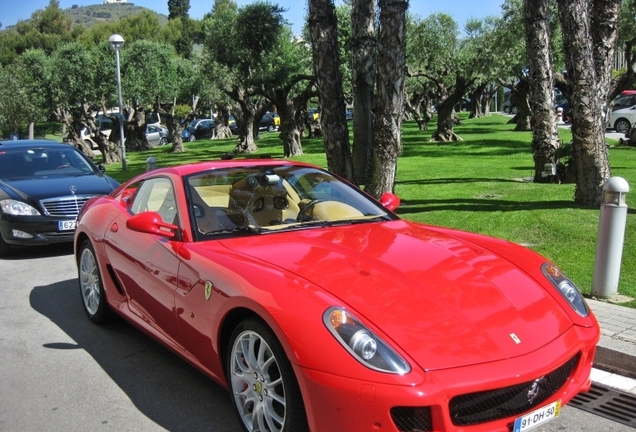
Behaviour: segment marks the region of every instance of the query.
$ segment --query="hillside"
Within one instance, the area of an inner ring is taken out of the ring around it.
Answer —
[[[132,3],[124,4],[99,4],[88,6],[74,6],[63,11],[71,18],[73,25],[82,25],[87,28],[101,22],[116,22],[125,17],[137,14],[148,9],[143,7],[136,6]],[[158,13],[160,22],[163,26],[167,21],[167,16]]]

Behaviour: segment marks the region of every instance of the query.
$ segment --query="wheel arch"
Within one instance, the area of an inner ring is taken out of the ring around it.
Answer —
[[[219,326],[218,338],[219,356],[223,370],[224,377],[227,383],[228,377],[226,376],[227,368],[227,353],[229,348],[229,344],[232,333],[238,324],[244,320],[250,318],[257,320],[266,326],[276,334],[262,317],[253,310],[243,307],[239,307],[230,311],[224,318],[220,327]],[[284,343],[279,340],[282,345]]]

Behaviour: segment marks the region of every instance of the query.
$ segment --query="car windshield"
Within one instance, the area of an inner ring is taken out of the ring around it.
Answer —
[[[381,220],[389,220],[397,218],[356,188],[342,181],[325,171],[313,167],[297,166],[268,167],[235,168],[212,170],[189,176],[186,180],[194,230],[199,239],[222,235],[250,234],[324,226],[371,222]]]
[[[72,147],[66,145],[60,144],[59,148],[53,148],[49,147],[45,148],[29,147],[0,150],[0,179],[6,180],[15,179],[39,177],[60,176],[91,174],[96,172],[93,166]]]

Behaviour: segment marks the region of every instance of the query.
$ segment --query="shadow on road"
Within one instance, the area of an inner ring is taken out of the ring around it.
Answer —
[[[52,340],[43,346],[50,349],[84,349],[126,394],[142,414],[169,431],[190,431],[236,432],[240,429],[230,403],[228,392],[171,352],[120,319],[106,326],[98,326],[89,322],[83,310],[76,278],[45,286],[35,287],[30,294],[30,303],[34,310],[47,317],[74,340],[77,344],[60,343]],[[108,412],[108,407],[97,407],[96,411]],[[69,369],[68,374],[82,373]],[[86,383],[92,382],[92,377],[86,377]]]

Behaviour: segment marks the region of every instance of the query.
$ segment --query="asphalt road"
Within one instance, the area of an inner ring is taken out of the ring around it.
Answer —
[[[56,246],[39,251],[25,250],[13,258],[0,260],[0,431],[56,431],[185,431],[238,432],[240,428],[232,410],[227,392],[172,353],[125,323],[118,322],[105,326],[97,326],[90,323],[83,312],[77,282],[77,273],[70,246]],[[560,417],[534,431],[610,432],[633,431],[633,429],[570,407],[565,407]]]

